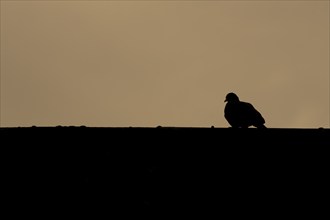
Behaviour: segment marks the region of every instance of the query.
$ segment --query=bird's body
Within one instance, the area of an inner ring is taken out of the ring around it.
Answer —
[[[227,103],[224,110],[224,115],[229,124],[234,128],[247,128],[251,126],[253,126],[259,128],[266,128],[264,124],[265,124],[265,121],[261,114],[256,110],[252,104],[245,102],[240,101],[238,97],[235,93],[231,93],[227,94],[225,102],[227,102]]]

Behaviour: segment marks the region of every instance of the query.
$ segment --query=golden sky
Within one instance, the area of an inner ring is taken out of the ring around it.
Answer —
[[[225,94],[235,92],[241,100],[252,103],[265,118],[267,128],[308,128],[329,127],[330,104],[329,89],[329,1],[130,1],[1,1],[1,127],[32,126],[81,125],[97,127],[153,127],[157,126],[194,127],[229,127],[223,116]]]

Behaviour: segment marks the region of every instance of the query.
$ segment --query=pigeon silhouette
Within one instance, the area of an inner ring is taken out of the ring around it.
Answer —
[[[255,109],[253,105],[247,102],[243,102],[239,100],[239,98],[235,93],[231,92],[226,95],[225,103],[226,102],[227,102],[224,110],[224,117],[233,128],[247,128],[251,126],[253,126],[257,128],[266,128],[265,123],[265,121],[261,114]]]

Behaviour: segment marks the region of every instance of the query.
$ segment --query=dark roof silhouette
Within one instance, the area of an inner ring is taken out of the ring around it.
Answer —
[[[224,115],[229,124],[234,128],[247,128],[251,126],[253,126],[259,128],[266,128],[264,124],[265,124],[265,121],[261,114],[255,109],[253,105],[247,102],[243,102],[239,100],[239,98],[235,93],[231,92],[226,95],[225,103],[226,102],[227,102],[224,110]]]

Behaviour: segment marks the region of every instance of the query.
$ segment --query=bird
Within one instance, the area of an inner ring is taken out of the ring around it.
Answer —
[[[227,102],[224,109],[224,116],[227,121],[231,126],[233,128],[247,128],[251,126],[253,126],[259,129],[263,129],[267,127],[263,124],[265,124],[265,120],[259,111],[257,111],[251,103],[240,101],[239,97],[233,92],[231,92],[226,95],[224,103],[225,102]]]

